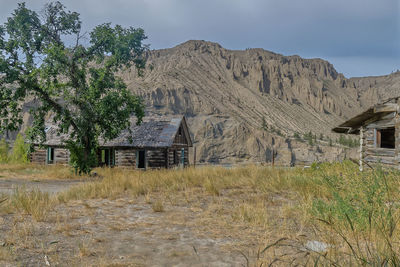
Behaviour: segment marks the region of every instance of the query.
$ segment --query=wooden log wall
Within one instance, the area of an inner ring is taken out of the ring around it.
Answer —
[[[131,148],[116,148],[115,151],[115,164],[116,166],[127,167],[136,168],[136,150]]]
[[[371,123],[367,125],[363,134],[363,144],[362,146],[363,160],[369,163],[373,164],[378,163],[386,165],[392,167],[399,167],[398,150],[400,143],[400,139],[398,138],[400,133],[400,126],[397,118],[399,114],[395,113],[390,113],[382,118],[381,120]],[[388,127],[395,127],[396,145],[396,149],[393,149],[376,147],[376,129],[390,128]]]
[[[189,150],[187,146],[184,147],[180,146],[174,146],[168,149],[168,166],[169,168],[176,167],[180,166],[181,162],[181,149],[184,148],[184,167],[188,166],[189,164]],[[176,160],[174,160],[174,155],[176,155]],[[176,152],[176,154],[174,154],[174,149]]]
[[[54,160],[53,164],[67,164],[69,163],[70,155],[70,151],[64,148],[54,148]],[[46,164],[47,160],[47,148],[43,148],[35,147],[35,151],[31,153],[30,157],[30,161],[33,163],[40,164]]]
[[[54,163],[57,164],[65,164],[65,165],[69,163],[70,153],[68,149],[62,148],[54,148]]]
[[[164,168],[166,167],[167,153],[167,149],[161,148],[163,149],[156,149],[146,150],[147,163],[147,167],[150,168]]]
[[[40,149],[37,147],[35,147],[35,151],[30,154],[30,160],[32,163],[39,164],[44,164],[46,163],[47,151],[46,149]]]

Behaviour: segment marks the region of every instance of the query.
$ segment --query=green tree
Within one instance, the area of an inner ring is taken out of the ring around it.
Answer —
[[[81,32],[81,23],[78,13],[69,11],[59,1],[45,5],[42,16],[27,8],[22,2],[0,28],[0,127],[1,131],[18,129],[22,122],[22,105],[27,100],[35,100],[35,107],[30,110],[33,117],[32,128],[27,133],[28,140],[43,142],[45,138],[45,116],[50,114],[54,123],[58,124],[58,132],[70,136],[66,142],[72,153],[72,163],[79,172],[89,173],[96,160],[96,151],[99,137],[109,140],[117,137],[122,130],[128,128],[130,124],[129,118],[134,114],[139,124],[144,114],[144,107],[141,99],[130,92],[124,82],[116,73],[134,65],[140,76],[145,65],[144,53],[149,47],[142,42],[146,39],[143,29],[126,28],[108,23],[95,27],[86,38]]]
[[[305,134],[304,135],[304,141],[305,139],[308,143],[308,144],[312,146],[314,144],[313,139],[314,136],[311,131]]]
[[[13,146],[12,152],[10,158],[12,162],[17,163],[27,163],[28,161],[28,157],[29,145],[26,144],[23,136],[19,133],[17,136]]]
[[[9,150],[9,146],[5,139],[3,137],[0,141],[0,163],[7,163],[9,159],[9,154],[8,156]]]

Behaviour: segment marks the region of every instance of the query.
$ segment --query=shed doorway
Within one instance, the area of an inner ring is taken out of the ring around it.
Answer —
[[[146,164],[146,155],[145,150],[139,150],[137,154],[137,168],[141,169],[145,169],[146,165],[145,162]]]

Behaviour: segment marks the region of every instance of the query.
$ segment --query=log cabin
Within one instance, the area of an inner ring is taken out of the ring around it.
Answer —
[[[130,130],[125,130],[116,138],[106,142],[99,140],[98,157],[98,166],[113,166],[128,167],[140,169],[168,168],[179,167],[185,167],[189,165],[189,147],[193,146],[186,120],[184,116],[180,117],[145,117],[141,124],[132,123]],[[30,156],[31,162],[41,164],[68,164],[70,154],[64,143],[68,136],[57,134],[57,127],[53,125],[48,125],[45,130],[46,132],[46,141],[42,144],[35,144],[35,150]]]
[[[370,165],[380,164],[384,166],[392,167],[400,169],[400,97],[394,97],[375,105],[364,112],[346,121],[333,129],[335,133],[354,134],[359,135],[360,139],[359,162],[359,167],[362,172],[364,163]]]

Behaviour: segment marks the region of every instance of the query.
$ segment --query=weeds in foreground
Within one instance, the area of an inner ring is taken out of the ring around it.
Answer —
[[[313,164],[311,169],[275,169],[254,166],[230,169],[216,168],[205,168],[178,170],[163,170],[143,172],[123,169],[100,169],[96,170],[103,179],[95,182],[90,182],[74,187],[67,191],[51,196],[38,192],[27,192],[21,189],[0,206],[8,206],[22,213],[30,214],[37,220],[45,219],[47,211],[57,204],[77,200],[103,198],[114,199],[120,196],[143,197],[151,206],[154,212],[164,211],[164,207],[162,201],[151,201],[150,197],[155,194],[169,196],[181,191],[183,196],[189,192],[196,192],[212,199],[232,198],[241,197],[243,201],[229,210],[232,220],[247,226],[256,226],[279,234],[282,238],[259,250],[254,258],[247,256],[250,265],[252,258],[257,263],[280,264],[323,265],[398,266],[400,262],[398,221],[400,217],[400,187],[399,172],[379,170],[360,173],[352,162],[336,163]],[[265,196],[274,196],[291,199],[287,208],[277,207],[279,216],[273,217],[268,213],[275,205],[274,198]],[[316,250],[306,245],[310,241],[325,244],[321,250]],[[309,227],[307,235],[295,236],[298,227]],[[246,193],[254,193],[254,197],[244,197],[240,195],[242,191]],[[222,215],[226,210],[221,207]],[[298,226],[299,220],[304,225]]]
[[[54,200],[50,197],[48,193],[45,193],[37,189],[36,190],[28,191],[24,188],[16,188],[14,192],[7,201],[9,202],[9,207],[13,208],[17,211],[31,215],[36,221],[41,221],[45,219],[47,213],[55,204]]]
[[[12,254],[11,248],[7,246],[0,246],[0,262],[3,261],[7,261],[12,260],[13,257]]]
[[[379,168],[375,171],[368,174],[363,173],[359,175],[359,179],[349,179],[349,181],[344,181],[343,176],[335,177],[325,177],[325,181],[331,192],[332,197],[327,200],[315,200],[313,204],[313,212],[316,217],[322,224],[319,230],[326,231],[331,235],[330,239],[338,241],[345,245],[334,244],[335,248],[335,253],[341,255],[344,263],[349,264],[348,256],[343,256],[348,253],[351,255],[352,262],[364,266],[400,266],[400,260],[399,235],[400,203],[398,202],[399,192],[398,171],[385,171]],[[322,258],[328,259],[333,262],[339,261],[328,254]]]
[[[164,207],[162,202],[161,200],[157,200],[153,203],[152,204],[152,208],[154,212],[162,212],[164,211]]]

